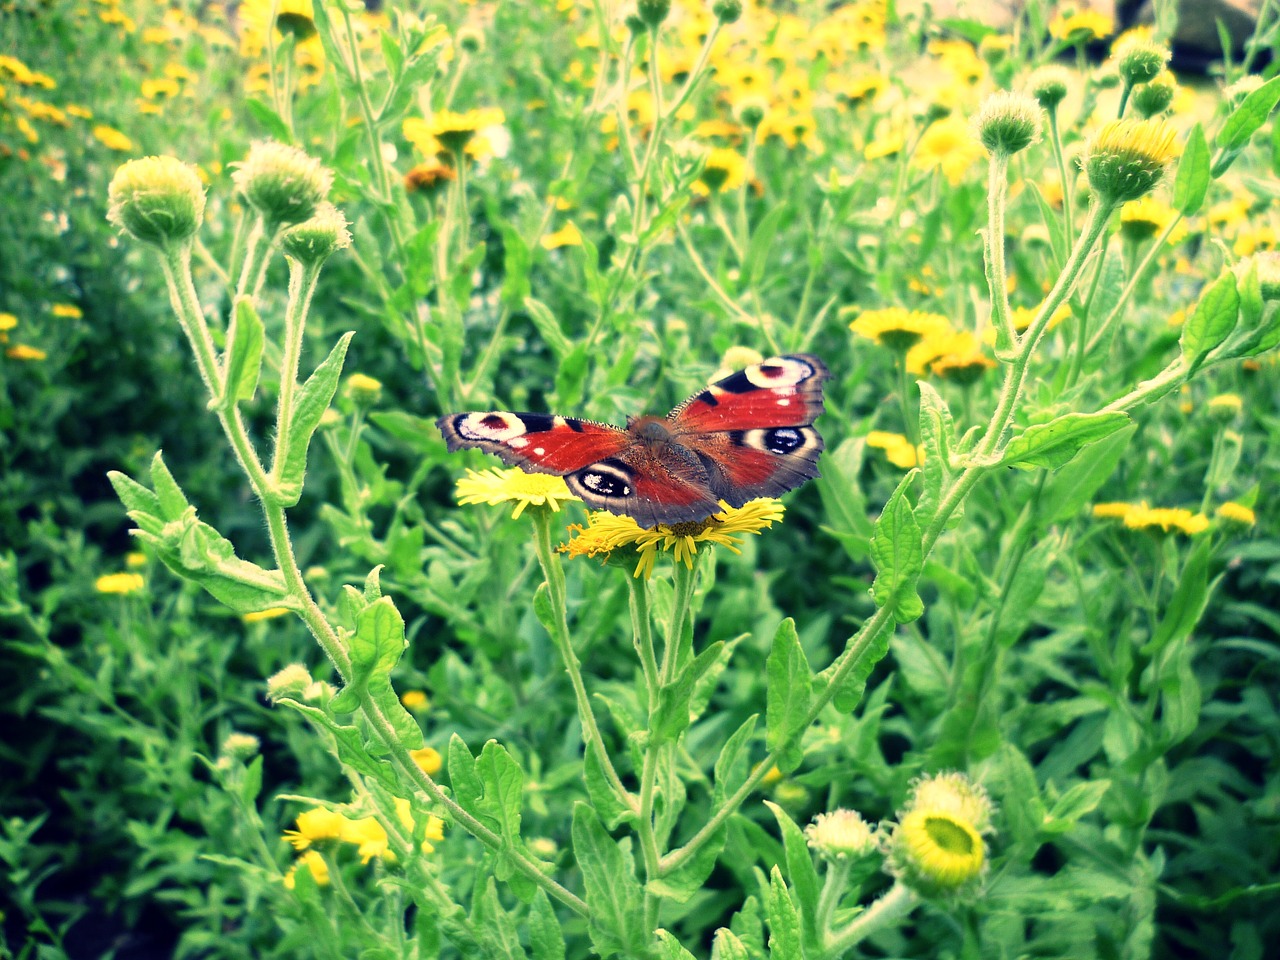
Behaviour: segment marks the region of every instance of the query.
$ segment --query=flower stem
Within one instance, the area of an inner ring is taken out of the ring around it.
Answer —
[[[901,882],[897,882],[868,909],[854,920],[839,934],[827,943],[824,958],[837,958],[870,935],[905,916],[919,903],[919,896]]]

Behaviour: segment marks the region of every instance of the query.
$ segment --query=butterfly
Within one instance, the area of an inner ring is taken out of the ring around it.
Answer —
[[[679,405],[666,416],[630,417],[625,429],[603,423],[538,413],[478,412],[449,414],[436,421],[450,451],[476,447],[526,471],[563,476],[570,490],[590,506],[631,517],[642,527],[699,521],[721,511],[720,500],[739,508],[751,499],[784,493],[819,475],[816,462],[825,445],[813,424],[823,410],[822,383],[830,376],[827,367],[813,355],[799,354],[770,358],[713,383]]]

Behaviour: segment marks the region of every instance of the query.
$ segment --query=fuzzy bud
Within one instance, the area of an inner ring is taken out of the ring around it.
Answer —
[[[1091,189],[1106,202],[1124,202],[1137,199],[1151,191],[1163,176],[1167,167],[1176,154],[1174,129],[1164,120],[1137,120],[1123,119],[1109,122],[1099,129],[1087,147],[1083,164]]]
[[[1135,110],[1144,118],[1151,118],[1165,111],[1171,103],[1177,88],[1175,77],[1166,69],[1151,80],[1134,88],[1131,95],[1131,102]]]
[[[1007,156],[1022,150],[1039,138],[1041,109],[1035,99],[1024,94],[1001,91],[986,98],[973,122],[974,132],[983,145],[994,154]]]
[[[1065,68],[1051,65],[1037,69],[1031,75],[1027,84],[1027,90],[1046,111],[1053,111],[1068,94],[1071,75]]]
[[[749,95],[742,98],[735,106],[735,113],[737,120],[746,127],[754,129],[761,123],[768,111],[768,102],[764,97],[756,95]]]
[[[808,845],[825,859],[834,862],[861,857],[877,849],[877,839],[874,831],[856,810],[838,809],[828,813],[820,813],[804,830]]]
[[[664,22],[669,14],[671,6],[671,0],[637,0],[636,9],[636,14],[645,25],[650,28],[657,28]]]
[[[285,698],[297,699],[313,681],[308,669],[302,664],[296,663],[287,666],[270,677],[267,681],[267,698],[275,702]]]
[[[1164,70],[1170,59],[1171,53],[1168,47],[1144,36],[1139,35],[1120,39],[1115,46],[1114,56],[1119,74],[1126,86],[1149,82]]]
[[[347,378],[344,390],[346,396],[357,406],[363,408],[372,407],[377,403],[381,396],[383,386],[381,382],[374,378],[358,372],[352,374]]]
[[[333,178],[332,173],[317,160],[295,147],[273,141],[259,141],[252,144],[245,160],[238,165],[232,176],[234,183],[250,204],[260,211],[268,223],[277,227],[301,222],[311,217],[329,192]]]
[[[720,23],[726,25],[734,23],[742,16],[742,0],[717,0],[713,6],[713,13]]]
[[[281,236],[281,243],[285,254],[307,265],[320,263],[333,253],[351,245],[351,237],[344,214],[331,204],[324,202],[317,206],[312,217],[287,229]]]
[[[172,243],[180,243],[192,237],[200,227],[205,206],[204,188],[195,168],[170,156],[153,156],[127,162],[118,169],[109,186],[108,220],[141,241],[163,247]]]

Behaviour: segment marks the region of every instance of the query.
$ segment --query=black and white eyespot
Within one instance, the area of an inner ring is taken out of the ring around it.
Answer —
[[[738,445],[782,456],[797,455],[811,458],[822,449],[822,441],[816,430],[809,427],[775,427],[733,432],[731,439]]]
[[[520,416],[512,412],[477,412],[464,415],[455,421],[454,428],[459,437],[465,440],[475,442],[508,442],[526,433],[528,429]]]
[[[793,388],[815,376],[819,371],[806,355],[774,357],[744,369],[716,383],[714,387],[723,392],[739,394],[759,389],[780,389]]]
[[[632,473],[624,464],[615,460],[607,460],[592,465],[564,477],[571,490],[589,502],[596,500],[623,499],[633,495]]]

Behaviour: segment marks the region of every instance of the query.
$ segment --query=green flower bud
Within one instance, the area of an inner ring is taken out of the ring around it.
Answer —
[[[258,141],[251,145],[248,156],[237,167],[232,176],[235,185],[251,205],[261,212],[268,224],[277,227],[301,222],[312,216],[331,188],[333,176],[321,163],[298,148],[273,141]]]
[[[261,746],[259,738],[250,734],[232,732],[224,739],[219,756],[240,761],[248,760],[259,752]]]
[[[1036,100],[1024,94],[1001,91],[986,98],[973,122],[974,132],[983,145],[994,154],[1007,156],[1024,149],[1039,138],[1041,108]]]
[[[717,0],[713,6],[713,13],[719,22],[726,25],[734,23],[742,16],[742,0]]]
[[[1269,250],[1256,253],[1242,260],[1234,266],[1236,278],[1241,281],[1246,277],[1251,267],[1256,266],[1259,284],[1264,301],[1280,300],[1280,251]]]
[[[672,0],[637,0],[636,13],[642,22],[651,28],[656,28],[663,23],[669,14]]]
[[[270,677],[267,681],[267,696],[271,701],[276,702],[284,698],[298,699],[305,689],[312,683],[313,679],[308,670],[303,664],[295,663],[287,666]]]
[[[347,378],[344,390],[346,396],[358,407],[367,408],[375,405],[380,398],[382,390],[382,383],[374,378],[358,372],[352,374]]]
[[[321,263],[334,252],[350,246],[351,237],[344,214],[331,204],[324,202],[317,206],[312,217],[285,230],[281,237],[281,244],[285,254],[305,264]]]
[[[201,226],[205,204],[204,188],[194,167],[169,156],[153,156],[127,162],[118,169],[109,186],[107,219],[141,241],[163,247],[169,244],[182,242],[192,237]]]
[[[737,119],[745,126],[753,129],[761,123],[767,112],[769,104],[765,97],[757,95],[747,95],[737,102],[734,109]]]
[[[1114,55],[1119,73],[1127,87],[1150,81],[1164,70],[1170,59],[1171,53],[1168,47],[1144,36],[1138,35],[1121,39],[1116,45]]]
[[[1165,111],[1171,102],[1177,89],[1176,80],[1170,72],[1165,70],[1148,82],[1134,87],[1131,96],[1131,102],[1135,110],[1144,118],[1151,118]]]
[[[1091,189],[1106,202],[1125,202],[1137,199],[1151,191],[1160,180],[1176,152],[1174,141],[1175,131],[1166,120],[1124,120],[1110,121],[1100,129],[1087,146],[1083,164]]]
[[[464,26],[458,29],[456,36],[457,47],[470,54],[476,54],[484,49],[484,34],[477,28],[473,26]]]
[[[1027,90],[1046,111],[1053,111],[1067,95],[1071,79],[1071,73],[1063,67],[1055,66],[1047,66],[1034,70],[1027,83]]]

